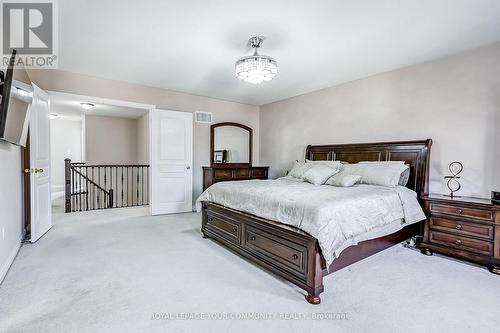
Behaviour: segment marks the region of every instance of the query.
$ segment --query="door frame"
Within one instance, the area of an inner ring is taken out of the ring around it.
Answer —
[[[51,96],[55,96],[66,97],[70,99],[75,99],[82,100],[82,102],[86,102],[96,104],[106,104],[116,106],[126,107],[139,109],[143,109],[147,110],[147,114],[148,118],[147,120],[149,128],[148,127],[149,143],[149,165],[151,166],[152,162],[151,157],[151,112],[156,109],[156,105],[143,103],[132,102],[123,100],[106,98],[78,94],[61,92],[52,90],[45,90]],[[86,146],[85,141],[85,128],[83,126],[82,130],[82,155],[84,155]],[[148,198],[151,198],[151,177],[148,177],[148,190],[149,188]],[[85,116],[82,125],[85,126]],[[149,209],[149,213],[151,214],[151,209]],[[28,188],[28,196],[30,189]],[[149,206],[151,207],[151,203]]]
[[[30,152],[31,154],[30,145],[30,137],[31,137],[29,129],[28,130],[26,146],[22,148],[22,155],[23,163],[22,161],[23,173],[23,183],[24,189],[23,193],[24,201],[24,221],[23,240],[28,242],[31,237],[31,179],[30,174],[25,172],[25,170],[30,169]]]

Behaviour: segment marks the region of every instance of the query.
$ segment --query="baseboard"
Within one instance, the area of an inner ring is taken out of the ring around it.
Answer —
[[[21,246],[21,242],[19,242],[12,250],[9,256],[6,261],[3,265],[0,270],[0,284],[2,283],[10,268]]]

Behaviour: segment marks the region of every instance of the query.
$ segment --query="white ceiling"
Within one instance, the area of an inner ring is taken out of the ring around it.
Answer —
[[[146,109],[136,108],[113,105],[105,102],[101,102],[96,98],[89,98],[82,96],[73,95],[53,92],[51,94],[51,113],[55,114],[59,117],[71,120],[81,120],[84,115],[91,116],[104,116],[137,119],[149,111]],[[80,103],[93,103],[95,107],[90,110],[83,110]]]
[[[232,0],[180,0],[176,1],[154,0],[67,0],[59,1],[60,15],[60,68],[64,70],[251,104],[260,105],[349,81],[456,53],[495,42],[500,40],[500,0],[490,0],[273,0],[236,1]],[[240,57],[251,53],[246,44],[249,37],[257,34],[267,36],[260,52],[278,59],[279,72],[275,80],[258,85],[241,82],[234,77],[234,62]]]

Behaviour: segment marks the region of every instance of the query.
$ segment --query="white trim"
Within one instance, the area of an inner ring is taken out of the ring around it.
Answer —
[[[12,250],[9,256],[4,264],[0,270],[0,284],[2,283],[10,268],[21,247],[21,242],[20,240]]]
[[[157,107],[151,104],[139,103],[121,100],[111,99],[92,96],[80,95],[78,94],[66,93],[55,91],[48,91],[48,93],[54,95],[63,97],[72,98],[78,97],[79,99],[83,99],[89,103],[102,104],[107,104],[115,106],[144,109],[149,110],[154,109]]]
[[[81,162],[85,162],[86,160],[86,118],[87,117],[83,116],[81,122],[81,155],[79,161]]]

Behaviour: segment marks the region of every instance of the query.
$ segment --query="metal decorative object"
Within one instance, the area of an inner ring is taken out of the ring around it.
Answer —
[[[452,198],[456,196],[453,194],[461,189],[461,185],[458,179],[462,178],[459,176],[463,170],[463,166],[461,162],[456,161],[449,164],[448,169],[450,171],[451,175],[443,177],[448,180],[447,181],[447,186],[450,191],[450,195],[448,195]]]

